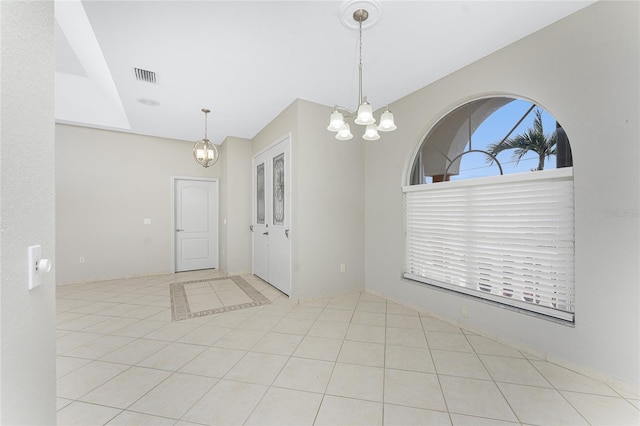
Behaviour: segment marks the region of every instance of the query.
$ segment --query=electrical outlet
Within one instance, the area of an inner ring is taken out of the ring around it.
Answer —
[[[345,272],[346,270],[346,266],[343,262],[341,265],[340,263],[340,272]]]
[[[85,262],[85,258],[84,256],[80,256],[79,258],[79,262],[80,264],[84,264]]]
[[[28,267],[28,289],[31,290],[40,285],[42,282],[41,278],[43,273],[47,273],[51,271],[52,267],[52,262],[48,259],[42,258],[42,249],[40,245],[28,247],[28,261],[27,259]]]
[[[468,318],[469,316],[468,308],[465,306],[463,306],[461,312],[461,313],[464,318]]]

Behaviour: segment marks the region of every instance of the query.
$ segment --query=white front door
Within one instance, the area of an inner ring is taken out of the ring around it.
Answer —
[[[267,157],[268,151],[254,158],[253,163],[254,200],[253,225],[253,273],[267,282],[269,281],[269,243],[267,213],[267,199],[269,199],[270,185],[267,185],[267,165],[268,159]]]
[[[271,284],[287,295],[291,294],[290,271],[290,258],[291,252],[290,235],[290,187],[290,139],[287,137],[254,158],[253,165],[254,199],[253,226],[253,270],[255,274]]]
[[[218,180],[209,180],[182,178],[176,178],[174,182],[175,234],[175,272],[203,269],[218,268]]]

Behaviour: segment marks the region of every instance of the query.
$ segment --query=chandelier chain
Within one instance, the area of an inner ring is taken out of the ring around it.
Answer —
[[[362,71],[363,67],[362,62],[362,20],[359,20],[359,96],[358,105],[362,104],[363,100],[362,87]]]
[[[359,22],[359,66],[362,67],[362,22]]]

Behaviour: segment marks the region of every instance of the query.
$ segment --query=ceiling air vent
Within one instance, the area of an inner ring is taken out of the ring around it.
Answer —
[[[156,73],[152,71],[142,69],[138,68],[134,68],[136,79],[139,81],[150,82],[148,83],[156,84]]]

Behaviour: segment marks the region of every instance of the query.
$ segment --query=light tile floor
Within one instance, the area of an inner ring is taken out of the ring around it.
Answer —
[[[297,304],[251,275],[244,278],[274,302],[268,305],[171,323],[169,283],[220,276],[215,270],[59,287],[57,292],[58,418],[59,425],[191,425],[195,424],[300,425],[429,425],[606,425],[640,425],[640,395],[606,384],[365,292],[343,295]]]

